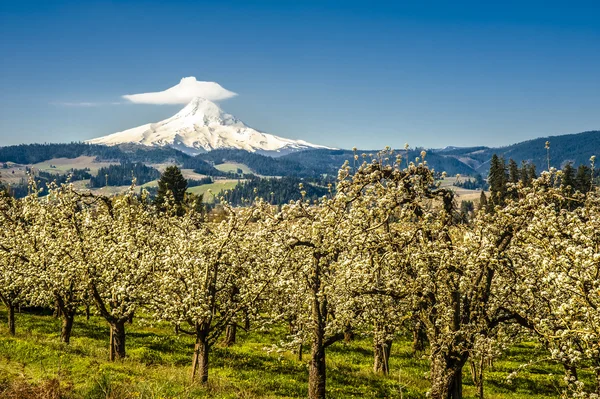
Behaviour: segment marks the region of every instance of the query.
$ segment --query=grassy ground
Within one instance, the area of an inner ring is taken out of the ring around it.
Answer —
[[[241,169],[243,174],[244,173],[246,174],[253,173],[250,168],[246,165],[241,163],[230,162],[226,162],[226,163],[215,165],[215,168],[223,172],[230,172],[237,173],[238,169]]]
[[[218,194],[223,190],[229,190],[235,187],[240,180],[228,179],[221,180],[214,180],[214,182],[210,184],[206,184],[189,188],[187,191],[198,195],[203,194],[204,196],[204,202],[211,203],[215,201],[214,195]],[[212,193],[212,195],[206,192],[210,189]]]
[[[71,169],[82,169],[89,168],[92,174],[96,174],[100,168],[109,166],[109,165],[117,163],[111,162],[95,162],[96,157],[88,156],[81,156],[76,158],[56,158],[43,162],[31,165],[36,170],[44,171],[52,173],[65,173]]]
[[[76,318],[71,345],[67,346],[59,343],[59,320],[46,316],[17,314],[17,336],[13,338],[8,336],[5,324],[0,327],[0,398],[46,398],[40,392],[60,387],[68,398],[146,398],[151,399],[184,398],[304,398],[307,393],[307,355],[302,363],[289,353],[267,353],[264,349],[278,342],[284,337],[284,331],[240,333],[237,344],[230,348],[216,347],[211,353],[210,381],[207,387],[189,383],[189,374],[193,342],[189,336],[174,334],[172,328],[165,324],[150,326],[139,318],[127,327],[127,360],[108,363],[108,327],[102,319],[95,317],[88,321],[83,317]],[[369,338],[360,338],[348,344],[338,343],[328,349],[328,398],[424,398],[429,385],[426,377],[428,361],[411,357],[409,340],[398,340],[394,344],[390,363],[392,372],[388,378],[371,373],[372,352]],[[487,399],[527,398],[556,398],[561,374],[560,367],[542,363],[528,369],[510,384],[506,382],[506,376],[524,362],[541,355],[533,344],[518,344],[486,374]],[[474,390],[468,373],[465,369],[465,397],[474,397]],[[22,393],[10,396],[17,389],[33,391],[30,397]],[[6,321],[6,311],[1,307],[0,317]]]
[[[451,176],[441,180],[441,187],[446,188],[452,189],[457,195],[457,200],[459,204],[462,200],[475,202],[477,204],[479,201],[481,193],[481,190],[470,190],[459,187],[452,185],[458,180],[463,181],[467,180],[469,177],[461,177],[457,178],[456,176]],[[485,194],[489,196],[488,192]]]

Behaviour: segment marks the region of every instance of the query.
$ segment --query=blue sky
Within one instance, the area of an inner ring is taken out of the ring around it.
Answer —
[[[385,146],[402,147],[406,141],[413,146],[438,147],[449,145],[504,145],[541,136],[600,129],[600,6],[599,2],[510,2],[460,2],[294,1],[79,1],[0,1],[0,145],[35,142],[63,142],[84,140],[169,117],[181,107],[170,105],[115,104],[125,94],[159,91],[174,85],[185,75],[216,82],[240,95],[221,103],[223,108],[259,130],[286,137],[344,148],[378,149]],[[73,105],[82,102],[98,104],[86,107]]]

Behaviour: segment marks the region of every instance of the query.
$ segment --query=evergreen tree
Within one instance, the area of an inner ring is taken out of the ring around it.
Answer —
[[[155,201],[158,206],[163,204],[168,193],[171,193],[177,206],[181,206],[184,200],[187,187],[187,181],[183,176],[179,168],[175,165],[167,167],[158,182],[158,188]]]
[[[575,182],[574,186],[575,190],[579,191],[583,193],[587,193],[591,187],[591,170],[588,166],[584,165],[579,165],[575,178]]]
[[[538,177],[537,175],[536,168],[535,164],[531,163],[529,164],[528,173],[528,179],[530,182]]]
[[[562,171],[563,173],[562,180],[562,184],[566,189],[566,187],[570,187],[570,191],[572,191],[576,189],[575,171],[570,162],[564,166],[564,167]]]
[[[482,189],[480,196],[478,208],[478,210],[487,210],[488,206],[487,196],[486,196],[484,191]]]
[[[519,177],[520,181],[522,181],[525,186],[529,186],[531,182],[529,176],[528,164],[523,160],[521,163],[521,167],[519,172],[520,176]]]
[[[503,205],[506,197],[506,188],[507,176],[505,163],[503,158],[501,158],[494,154],[491,159],[489,175],[488,176],[488,182],[490,186],[491,201],[493,205]]]
[[[511,158],[509,161],[508,168],[508,181],[511,183],[518,183],[520,179],[520,175],[517,163]]]

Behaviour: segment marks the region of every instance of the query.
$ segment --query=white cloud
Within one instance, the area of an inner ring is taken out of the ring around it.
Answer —
[[[123,98],[134,103],[143,104],[187,104],[195,97],[201,97],[210,101],[218,101],[228,99],[237,95],[237,93],[231,92],[215,82],[197,81],[195,77],[184,77],[178,84],[163,91],[137,94],[124,95]]]

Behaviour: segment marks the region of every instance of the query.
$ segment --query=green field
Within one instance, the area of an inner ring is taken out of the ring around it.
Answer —
[[[478,203],[481,194],[481,190],[470,190],[459,187],[452,185],[458,180],[462,182],[470,178],[462,176],[457,178],[456,176],[450,176],[441,180],[441,187],[450,189],[454,191],[457,195],[457,201],[459,202],[464,200],[467,201],[473,201]],[[489,192],[485,194],[489,196]]]
[[[235,345],[228,348],[218,346],[212,349],[209,382],[206,387],[189,381],[193,342],[189,336],[175,334],[170,325],[160,323],[151,326],[144,319],[136,319],[132,325],[127,325],[127,359],[112,363],[108,362],[108,325],[101,319],[94,316],[87,322],[83,316],[76,318],[71,345],[59,344],[60,320],[52,317],[17,313],[17,337],[10,337],[4,322],[0,328],[0,398],[105,398],[118,399],[141,398],[154,399],[163,398],[302,398],[307,396],[307,363],[309,355],[306,346],[304,359],[300,362],[290,352],[268,353],[265,349],[285,338],[285,331],[281,327],[269,332],[252,331],[248,333],[241,332]],[[328,398],[424,398],[429,385],[426,376],[429,362],[424,358],[416,359],[412,356],[408,339],[397,339],[392,348],[391,376],[375,375],[372,371],[372,355],[371,342],[368,337],[360,337],[349,343],[338,343],[328,348]],[[494,369],[486,374],[486,399],[527,398],[557,398],[562,376],[561,367],[540,362],[524,371],[510,384],[506,381],[507,375],[528,360],[534,360],[543,355],[533,344],[519,344],[510,349],[505,357],[495,363]],[[474,398],[474,390],[466,366],[464,374],[465,397]],[[50,396],[49,391],[58,387],[63,391],[61,395]],[[0,313],[2,320],[6,320],[6,310],[2,307]]]
[[[35,170],[43,171],[53,173],[64,173],[72,169],[82,169],[89,168],[92,174],[96,174],[100,168],[108,166],[112,164],[117,164],[114,162],[95,162],[96,157],[88,156],[81,156],[73,159],[65,158],[56,158],[43,162],[31,165]]]
[[[204,195],[204,202],[210,203],[214,202],[214,195],[216,195],[223,190],[229,190],[235,187],[240,180],[226,179],[228,180],[215,180],[213,183],[192,187],[186,191],[198,195]],[[212,195],[206,192],[211,189]]]
[[[226,162],[226,163],[215,165],[215,168],[223,172],[228,172],[237,173],[237,170],[240,169],[242,170],[242,173],[247,174],[253,173],[249,167],[244,164],[232,162]]]

